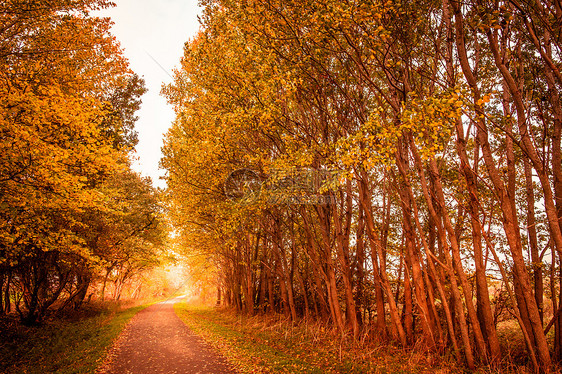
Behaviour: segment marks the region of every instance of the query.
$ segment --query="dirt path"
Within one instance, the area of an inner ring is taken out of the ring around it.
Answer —
[[[228,364],[226,360],[205,343],[201,338],[193,334],[177,316],[173,309],[173,305],[179,299],[173,299],[166,302],[153,305],[139,312],[129,323],[110,352],[107,362],[99,373],[116,374],[165,373],[174,374],[235,373],[234,369]]]

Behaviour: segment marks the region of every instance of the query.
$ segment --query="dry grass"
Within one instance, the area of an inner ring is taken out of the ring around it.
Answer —
[[[437,355],[424,352],[420,349],[404,350],[379,342],[373,332],[365,331],[355,341],[352,336],[339,334],[330,327],[320,322],[303,320],[297,323],[292,322],[280,315],[267,315],[245,316],[230,311],[176,303],[176,312],[190,327],[225,354],[243,373],[280,373],[462,373],[465,369],[459,367],[446,355]]]
[[[127,322],[140,310],[148,305],[132,306],[138,303],[93,303],[76,312],[50,317],[40,326],[30,327],[22,326],[15,318],[3,318],[0,323],[0,373],[35,373],[39,374],[50,373],[93,373],[103,360],[109,347],[122,330]]]
[[[281,315],[243,315],[230,310],[195,305],[175,304],[176,313],[195,331],[226,355],[228,359],[244,373],[437,373],[441,374],[470,372],[464,366],[457,364],[451,351],[437,353],[427,352],[421,342],[406,350],[388,344],[388,342],[378,338],[374,331],[364,330],[356,340],[348,334],[339,334],[330,326],[324,323],[305,319],[295,323]],[[496,367],[480,366],[475,372],[480,374],[531,373],[523,339],[519,327],[515,321],[507,321],[499,323],[498,332],[503,353],[503,360]],[[562,370],[555,370],[556,373],[562,373]]]

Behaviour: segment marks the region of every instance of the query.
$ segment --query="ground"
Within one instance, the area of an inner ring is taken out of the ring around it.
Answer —
[[[98,373],[105,374],[168,373],[172,374],[235,373],[234,368],[218,353],[209,346],[199,337],[191,332],[187,326],[180,320],[174,311],[173,304],[181,300],[179,297],[171,300],[153,305],[143,310],[133,317],[110,351],[108,358]]]

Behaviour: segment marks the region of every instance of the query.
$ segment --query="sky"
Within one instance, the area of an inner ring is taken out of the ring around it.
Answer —
[[[138,120],[136,124],[139,142],[136,148],[137,161],[133,164],[133,168],[144,176],[151,177],[155,186],[165,187],[165,181],[158,179],[165,174],[158,167],[164,135],[174,119],[174,113],[164,97],[160,95],[162,84],[171,83],[172,69],[178,66],[183,52],[183,44],[193,37],[199,29],[197,17],[200,12],[197,0],[114,0],[116,7],[104,11],[99,15],[111,17],[114,23],[112,32],[120,42],[132,70],[144,79],[148,92],[143,96],[141,109],[137,112]]]

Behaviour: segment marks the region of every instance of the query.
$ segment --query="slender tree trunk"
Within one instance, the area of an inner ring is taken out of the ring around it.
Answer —
[[[10,270],[7,275],[6,284],[3,295],[0,295],[0,299],[2,296],[4,299],[4,309],[6,314],[10,313],[11,311],[11,306],[12,302],[10,296],[11,291],[10,290],[11,285],[12,281],[12,273]]]
[[[474,165],[471,169],[466,147],[466,141],[462,121],[460,118],[455,122],[456,136],[456,147],[460,162],[460,169],[465,179],[467,186],[467,192],[469,197],[468,210],[471,218],[472,236],[473,241],[478,314],[481,326],[483,326],[482,332],[490,353],[490,362],[496,362],[499,360],[501,353],[493,316],[488,288],[485,263],[483,260],[481,229],[479,214],[480,203],[478,195],[478,187],[476,177],[478,173],[479,145],[478,140],[475,138],[474,161]],[[445,59],[448,81],[451,88],[455,87],[455,69],[453,65],[453,45],[454,39],[450,13],[448,3],[444,0],[443,5],[444,16],[447,29],[447,50],[445,54]]]
[[[296,275],[299,284],[302,291],[304,303],[304,313],[305,319],[308,319],[310,314],[310,310],[309,301],[308,297],[304,280],[300,272],[298,271],[297,270]]]
[[[267,279],[268,299],[268,308],[267,308],[270,313],[273,313],[275,309],[274,287],[274,280],[273,275],[268,266],[267,275]]]
[[[422,190],[429,209],[430,214],[433,222],[436,226],[438,234],[438,240],[447,264],[442,267],[447,271],[451,285],[451,290],[454,310],[456,310],[456,315],[461,333],[467,365],[470,369],[475,367],[473,351],[469,335],[467,323],[465,318],[464,311],[457,281],[456,276],[453,270],[453,261],[449,252],[449,247],[446,240],[446,233],[441,218],[444,215],[439,216],[437,211],[434,206],[434,203],[437,198],[434,194],[430,195],[427,179],[423,168],[421,164],[421,159],[413,147],[414,160],[417,166],[421,181]],[[439,189],[433,186],[432,191],[434,192]],[[451,325],[449,330],[452,330]],[[453,232],[453,239],[455,237]]]
[[[4,296],[4,292],[6,281],[6,275],[4,271],[0,270],[0,316],[2,316],[6,314],[5,310],[4,299],[3,294]]]
[[[260,262],[259,271],[259,276],[258,295],[257,306],[258,310],[262,313],[264,312],[264,308],[266,304],[266,298],[267,288],[266,284],[265,257],[265,249]]]
[[[310,249],[310,257],[312,261],[315,286],[320,308],[320,314],[321,318],[326,319],[328,318],[328,314],[330,314],[334,323],[336,323],[336,318],[331,305],[331,300],[329,286],[329,281],[327,272],[324,268],[324,261],[322,260],[322,251],[314,236],[313,238],[314,232],[309,222],[309,218],[305,210],[301,209],[301,214],[307,242]],[[323,281],[326,285],[327,292],[324,292]]]
[[[355,302],[357,309],[357,319],[359,324],[363,324],[362,312],[361,312],[364,307],[363,293],[364,291],[364,269],[365,255],[364,240],[365,232],[364,215],[363,210],[360,205],[358,208],[358,213],[356,235],[356,274],[355,290],[356,288],[355,297]]]
[[[562,232],[558,220],[549,179],[544,167],[529,135],[525,107],[519,90],[514,79],[505,64],[505,60],[502,56],[502,52],[505,58],[505,52],[499,49],[496,36],[490,31],[486,31],[488,40],[496,65],[500,71],[513,100],[517,114],[517,122],[521,138],[520,145],[536,171],[544,194],[544,204],[554,248],[558,251],[562,250]],[[540,316],[539,310],[534,297],[522,253],[522,249],[517,248],[517,255],[513,257],[516,268],[516,274],[519,278],[521,293],[525,303],[537,350],[543,370],[550,371],[551,363],[550,355]],[[511,235],[512,240],[517,240],[519,236],[516,213],[508,210],[506,214],[511,213],[513,227],[509,230],[518,231]],[[512,192],[511,188],[507,192],[508,199]]]
[[[413,344],[414,340],[414,324],[413,311],[412,288],[410,280],[410,275],[408,269],[409,268],[408,264],[409,260],[405,260],[406,266],[405,264],[403,275],[403,286],[404,291],[403,294],[404,306],[402,310],[402,319],[404,324],[407,340],[409,344]],[[404,256],[405,249],[402,250]]]
[[[457,50],[462,70],[473,93],[476,115],[477,134],[483,154],[484,162],[498,198],[501,204],[504,230],[514,262],[514,274],[520,287],[521,295],[519,309],[526,308],[532,331],[537,345],[537,350],[543,370],[549,371],[551,364],[550,356],[539,315],[537,306],[533,296],[522,252],[520,236],[518,229],[517,218],[512,208],[506,188],[499,175],[496,165],[496,161],[491,151],[488,138],[488,130],[484,122],[485,114],[480,103],[480,91],[476,80],[471,70],[465,47],[463,17],[459,3],[454,0],[448,2],[452,6],[455,16],[456,38]],[[513,87],[513,81],[500,57],[496,41],[488,30],[488,39],[495,61],[505,80],[516,103],[520,133],[524,135],[525,108],[520,104],[516,87]],[[553,216],[548,201],[552,201],[549,191],[544,182],[549,182],[541,180],[545,194],[545,201],[547,216]],[[559,227],[555,228],[551,224],[552,233],[559,249],[558,243],[562,244],[562,238]],[[529,145],[529,140],[523,136],[522,145],[525,151],[530,155],[534,151]],[[533,165],[537,171],[543,167],[533,162]],[[542,177],[539,171],[539,180]]]
[[[325,255],[327,279],[328,296],[333,317],[337,325],[341,332],[345,331],[345,326],[337,290],[337,286],[335,272],[335,265],[333,261],[330,239],[330,227],[329,214],[326,213],[330,211],[325,207],[319,207],[317,210],[319,214],[320,223],[320,227]]]
[[[357,318],[357,314],[354,295],[350,260],[349,259],[349,247],[348,243],[349,233],[349,227],[344,228],[339,215],[335,206],[333,213],[336,239],[336,243],[338,258],[342,271],[342,277],[345,291],[346,309],[346,314],[351,325],[354,337],[357,337],[359,332],[359,324]],[[350,214],[351,206],[348,206],[345,215]],[[347,192],[348,199],[351,198],[349,189]]]
[[[396,300],[394,297],[388,276],[386,272],[385,263],[380,259],[384,259],[383,250],[375,227],[369,191],[367,187],[369,182],[366,173],[362,172],[361,183],[360,203],[362,204],[365,214],[365,218],[367,233],[371,250],[371,254],[374,270],[374,274],[380,274],[380,286],[386,294],[388,302],[391,319],[391,331],[394,338],[400,341],[403,346],[407,346],[407,339],[404,327],[401,322]],[[380,329],[384,312],[380,314],[381,320],[378,320],[377,325]],[[380,302],[381,307],[384,308],[384,303]],[[376,280],[375,287],[377,287]]]
[[[429,349],[434,349],[435,343],[431,327],[430,320],[431,319],[427,302],[427,294],[422,273],[418,252],[416,248],[415,229],[413,222],[413,205],[415,202],[407,170],[409,169],[408,156],[408,139],[402,139],[399,143],[399,149],[396,155],[397,165],[402,179],[399,188],[400,198],[403,215],[402,224],[406,238],[405,247],[405,251],[406,268],[404,279],[406,279],[410,270],[415,294],[415,298],[421,325],[425,340]],[[407,307],[409,302],[406,298],[405,302]],[[405,287],[410,283],[405,282]]]

